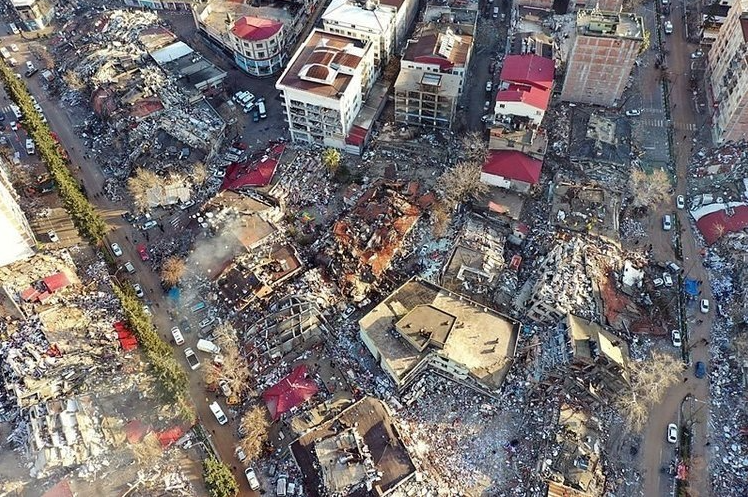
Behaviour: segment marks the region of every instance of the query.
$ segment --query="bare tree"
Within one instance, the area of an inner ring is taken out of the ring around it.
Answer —
[[[147,211],[149,207],[147,195],[148,190],[154,186],[160,184],[161,180],[154,172],[143,168],[138,168],[132,176],[127,180],[127,187],[129,192],[132,197],[134,205],[138,211],[143,212]]]
[[[161,276],[162,281],[168,285],[174,286],[177,285],[183,276],[186,270],[186,264],[184,260],[176,256],[170,256],[162,263]]]
[[[434,204],[430,212],[433,221],[432,230],[433,235],[438,238],[445,234],[451,220],[450,210],[443,202],[439,201]]]
[[[712,226],[712,229],[713,233],[718,239],[722,237],[727,233],[727,229],[725,225],[721,223],[717,223]]]
[[[206,166],[203,162],[199,161],[194,163],[190,176],[192,180],[195,185],[200,185],[205,182],[208,177],[208,171]]]
[[[445,172],[438,180],[438,184],[443,193],[443,197],[448,207],[451,208],[461,203],[472,199],[476,199],[488,191],[488,186],[481,182],[481,178],[482,164],[471,162],[461,162]]]
[[[684,369],[683,363],[674,356],[656,352],[649,359],[633,364],[629,369],[630,388],[626,391],[621,392],[614,404],[622,415],[627,426],[632,432],[640,432],[648,420],[652,407],[662,401],[668,389],[680,381],[680,377]]]
[[[631,171],[629,181],[629,185],[633,198],[632,205],[635,207],[644,207],[655,206],[669,199],[671,194],[669,192],[671,187],[670,180],[666,172],[661,169],[655,169],[651,174],[647,174],[643,169],[636,168]]]
[[[468,161],[473,163],[484,164],[488,156],[488,145],[481,132],[475,131],[470,131],[462,137],[462,144],[465,155]]]
[[[265,406],[260,405],[256,405],[247,411],[241,419],[239,431],[243,435],[239,443],[247,458],[249,463],[255,461],[262,455],[264,447],[268,439],[268,431],[270,427],[270,423],[269,414]]]
[[[223,323],[213,330],[214,341],[221,349],[221,353],[223,360],[221,367],[210,373],[206,372],[206,384],[209,377],[214,384],[222,380],[227,382],[231,390],[233,395],[237,396],[241,396],[248,384],[250,376],[250,372],[245,359],[241,356],[236,331],[230,323]]]

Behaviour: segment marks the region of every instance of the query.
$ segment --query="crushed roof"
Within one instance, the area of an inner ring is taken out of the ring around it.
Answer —
[[[307,369],[305,365],[299,365],[292,372],[275,385],[266,390],[262,396],[274,421],[277,420],[285,413],[304,402],[313,396],[318,392],[318,387],[314,381],[306,377]]]

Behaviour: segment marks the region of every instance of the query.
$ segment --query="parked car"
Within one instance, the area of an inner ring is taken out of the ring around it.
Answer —
[[[702,57],[703,55],[703,51],[699,49],[691,53],[690,56],[691,59],[697,59]]]
[[[120,247],[117,243],[112,243],[111,246],[112,251],[115,256],[118,257],[122,256],[124,254],[123,253]]]
[[[673,32],[673,25],[671,21],[667,20],[664,24],[664,33],[667,34],[672,34]]]
[[[231,389],[227,381],[226,380],[223,380],[219,381],[219,387],[221,391],[225,397],[231,397],[232,393]],[[244,460],[245,459],[241,458],[240,461]]]
[[[667,432],[667,438],[668,442],[673,443],[677,443],[678,439],[678,429],[676,424],[672,423],[668,425]]]
[[[218,402],[214,402],[209,405],[210,409],[216,418],[220,425],[224,425],[228,423],[228,420]]]
[[[488,111],[491,105],[491,102],[488,100],[486,100],[484,104],[483,109],[484,111]]]
[[[143,304],[142,307],[143,312],[148,316],[151,316],[152,314],[152,313],[148,305],[147,304]]]
[[[12,44],[11,43],[10,48],[13,52],[18,52],[19,50],[17,44]]]
[[[681,347],[682,345],[682,339],[680,330],[675,329],[671,331],[671,339],[674,347]]]
[[[695,363],[695,374],[696,378],[703,378],[706,374],[706,369],[705,364],[701,361],[699,361]]]
[[[670,272],[671,271],[674,274],[678,274],[681,270],[680,266],[675,263],[671,261],[666,261],[666,266]]]
[[[54,243],[59,242],[59,238],[55,231],[53,230],[51,230],[47,232],[47,236],[48,235],[50,241]]]
[[[490,81],[486,82],[485,89],[486,92],[491,92],[492,90],[492,83],[493,82]]]
[[[126,271],[130,274],[134,274],[136,271],[134,265],[129,261],[128,260],[123,266]]]
[[[174,327],[171,329],[171,333],[175,343],[178,347],[184,344],[184,339],[183,335],[178,327]]]
[[[199,360],[196,355],[192,349],[188,347],[188,348],[184,349],[185,356],[187,361],[189,365],[192,370],[197,370],[201,365]]]
[[[673,280],[670,274],[666,272],[664,273],[663,274],[663,279],[665,286],[670,287],[674,286],[673,285]]]
[[[350,317],[355,311],[355,307],[353,306],[349,306],[344,310],[343,314],[343,318],[346,319]]]
[[[251,489],[255,491],[259,489],[260,487],[259,481],[253,468],[247,467],[244,472],[247,479],[249,485]]]
[[[672,219],[671,215],[668,214],[663,216],[662,225],[664,231],[670,231],[672,228]]]
[[[149,256],[147,248],[148,247],[144,244],[140,244],[137,246],[137,250],[142,261],[147,261],[149,260]]]
[[[189,201],[183,203],[179,205],[179,209],[183,211],[188,209],[194,205],[195,205],[195,201],[193,200],[187,200]]]
[[[129,223],[133,223],[136,219],[129,211],[127,211],[123,213],[122,212],[121,216],[125,221]]]
[[[149,220],[142,225],[142,229],[144,230],[148,230],[153,228],[157,226],[158,225],[157,221],[153,220]]]
[[[222,178],[226,176],[226,170],[224,169],[218,169],[214,171],[213,176],[218,178]]]
[[[661,278],[654,278],[653,281],[654,287],[657,288],[664,285],[664,280]]]
[[[633,109],[631,110],[627,110],[625,113],[626,116],[631,117],[636,116],[640,116],[641,114],[641,110],[637,109]]]
[[[16,131],[18,130],[18,125],[16,121],[12,121],[11,120],[10,125],[11,130]]]
[[[685,207],[685,199],[683,195],[678,195],[676,198],[676,207],[679,209],[684,209]]]
[[[132,286],[134,290],[137,297],[139,298],[143,298],[144,296],[144,292],[141,285],[138,283],[133,283]]]
[[[710,307],[710,303],[708,299],[702,299],[700,303],[700,311],[705,314],[709,312]]]
[[[214,317],[209,317],[207,318],[202,320],[199,324],[200,328],[205,328],[209,326],[215,322],[216,318]]]
[[[235,455],[237,459],[241,462],[245,462],[243,461],[246,460],[246,455],[243,450],[240,446],[237,446],[235,450]]]

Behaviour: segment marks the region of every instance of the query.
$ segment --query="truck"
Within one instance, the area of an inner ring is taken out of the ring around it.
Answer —
[[[3,58],[7,59],[6,60],[11,58],[11,54],[10,53],[5,47],[1,47],[0,50],[0,54],[2,54]]]

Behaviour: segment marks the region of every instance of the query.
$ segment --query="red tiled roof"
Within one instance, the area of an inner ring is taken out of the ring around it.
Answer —
[[[268,185],[272,180],[278,165],[280,157],[285,149],[285,144],[278,144],[269,152],[267,160],[258,159],[251,161],[249,160],[243,163],[235,163],[229,166],[226,176],[220,190],[235,190],[245,187],[259,187]]]
[[[523,55],[509,55],[504,61],[500,77],[501,80],[512,83],[517,83],[534,86],[540,89],[550,89],[553,83],[555,68],[553,60],[531,54]]]
[[[539,180],[542,166],[542,161],[532,158],[521,152],[515,151],[492,151],[484,164],[482,171],[485,173],[503,177],[509,179],[532,184],[536,184]]]
[[[65,274],[61,272],[55,274],[47,277],[42,280],[45,286],[50,293],[53,293],[58,290],[64,288],[70,284],[70,282]]]
[[[551,90],[534,87],[535,86],[511,84],[508,89],[497,92],[496,102],[521,102],[544,111],[547,110],[551,95]]]
[[[696,221],[697,226],[704,237],[708,245],[712,245],[728,232],[738,232],[748,227],[748,206],[734,206],[732,216],[727,215],[724,209],[704,215]]]
[[[318,392],[318,388],[314,381],[306,378],[306,365],[300,365],[278,383],[265,391],[262,396],[269,410],[273,420],[278,420],[281,415],[289,411],[294,407],[301,404],[313,396]]]
[[[368,135],[368,130],[358,125],[353,125],[345,141],[348,144],[360,147],[364,144]]]
[[[242,39],[252,41],[261,41],[272,37],[282,28],[283,24],[277,21],[249,16],[245,16],[236,21],[232,29],[233,34]]]

